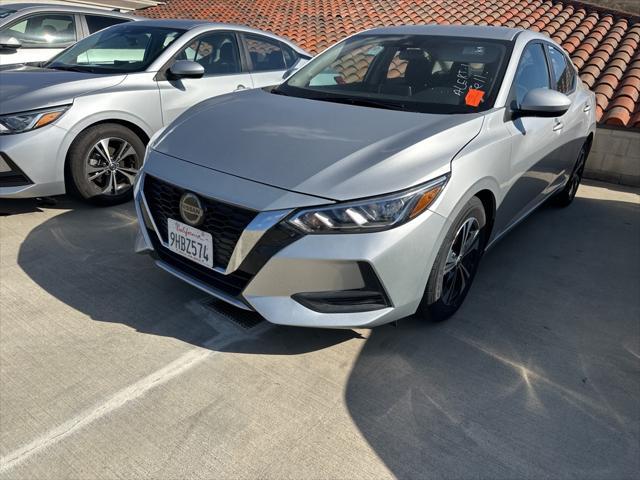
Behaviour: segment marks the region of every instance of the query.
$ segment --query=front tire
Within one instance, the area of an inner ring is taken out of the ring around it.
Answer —
[[[482,203],[477,197],[473,197],[468,203],[452,224],[439,250],[430,274],[423,298],[417,312],[435,321],[443,321],[452,316],[460,307],[469,291],[476,274],[486,243],[486,214]]]
[[[84,200],[101,205],[115,205],[129,201],[132,197],[134,181],[136,175],[142,164],[145,150],[145,146],[141,139],[131,130],[119,124],[101,124],[90,128],[81,133],[76,139],[69,150],[68,162],[68,184],[72,193]]]

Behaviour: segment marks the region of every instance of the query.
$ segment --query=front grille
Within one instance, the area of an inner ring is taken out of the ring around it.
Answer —
[[[213,239],[214,255],[213,262],[215,267],[226,268],[236,244],[244,230],[255,217],[257,212],[200,196],[205,212],[204,222],[198,228],[211,234]],[[186,190],[148,175],[144,178],[144,193],[150,212],[162,238],[166,243],[168,238],[167,219],[171,218],[178,221],[182,221],[179,209],[180,198]],[[165,249],[161,250],[166,254],[178,257]],[[189,265],[194,263],[185,260]]]

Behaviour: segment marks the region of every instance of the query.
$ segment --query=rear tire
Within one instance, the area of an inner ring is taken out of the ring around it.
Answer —
[[[573,202],[582,179],[588,154],[588,144],[584,144],[580,151],[572,173],[566,185],[553,199],[555,204],[560,207],[567,207]]]
[[[486,215],[482,202],[477,197],[473,197],[460,213],[452,224],[436,256],[418,312],[434,321],[442,321],[448,319],[459,309],[468,293],[475,276],[486,245]]]
[[[68,184],[70,192],[86,201],[103,206],[119,204],[131,200],[135,176],[142,165],[145,149],[144,143],[133,131],[119,124],[101,124],[89,128],[80,134],[74,141],[69,151],[68,160]]]

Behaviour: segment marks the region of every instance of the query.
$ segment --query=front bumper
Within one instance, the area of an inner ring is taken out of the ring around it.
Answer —
[[[245,261],[239,270],[232,273],[222,271],[206,273],[190,265],[190,260],[168,257],[145,197],[143,177],[136,187],[135,202],[141,228],[136,247],[137,251],[151,254],[161,268],[204,291],[238,307],[257,311],[267,320],[276,324],[311,327],[334,328],[372,327],[408,316],[415,312],[422,298],[427,279],[444,234],[447,221],[438,214],[428,211],[410,222],[391,230],[367,234],[297,235],[270,251],[267,257],[255,262],[256,251],[265,252],[264,239],[278,227],[278,222],[264,226],[264,231],[250,252],[246,252]],[[300,294],[318,294],[312,298],[330,296],[327,292],[340,293],[349,298],[349,292],[375,292],[377,289],[387,304],[375,306],[367,305],[321,308],[300,298]],[[218,280],[236,281],[239,274],[242,281],[237,290],[230,290]],[[245,272],[246,266],[253,263],[253,271]]]
[[[0,198],[27,198],[41,196],[59,195],[65,193],[64,174],[64,149],[67,145],[67,131],[55,125],[51,125],[34,131],[11,135],[0,135]]]

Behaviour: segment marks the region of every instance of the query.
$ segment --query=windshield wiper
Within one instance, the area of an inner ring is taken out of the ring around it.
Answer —
[[[276,87],[271,88],[270,93],[280,95],[287,96],[289,95],[281,90],[276,86]]]
[[[65,71],[69,71],[87,73],[96,73],[96,69],[86,66],[61,65],[48,65],[43,68]]]
[[[406,105],[403,103],[377,100],[355,97],[344,97],[322,96],[309,98],[316,100],[347,104],[353,105],[387,109],[394,110],[407,110]]]

